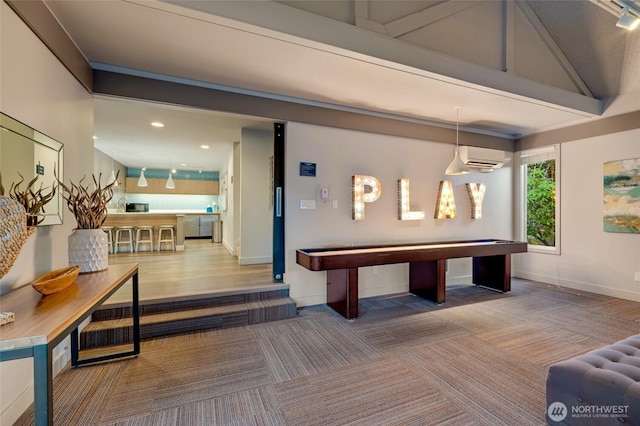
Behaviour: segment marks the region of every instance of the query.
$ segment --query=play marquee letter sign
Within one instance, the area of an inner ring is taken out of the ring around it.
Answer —
[[[383,188],[377,178],[367,175],[352,175],[352,220],[365,220],[365,203],[375,202],[380,196]],[[457,217],[457,210],[452,181],[445,180],[440,182],[437,198],[434,219],[451,219]],[[409,179],[398,179],[397,183],[398,197],[398,220],[424,220],[425,214],[423,210],[412,211],[410,203],[410,190]],[[483,183],[465,183],[471,205],[471,219],[478,219],[482,218],[482,205],[487,185]]]

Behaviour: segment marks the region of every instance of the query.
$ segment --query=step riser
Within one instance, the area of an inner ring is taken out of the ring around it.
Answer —
[[[141,316],[162,313],[206,308],[219,306],[239,304],[259,301],[270,300],[289,297],[289,289],[278,290],[214,297],[208,297],[196,299],[148,304],[139,306]],[[99,309],[92,314],[92,321],[102,321],[119,319],[131,317],[131,307],[119,307],[117,308],[111,308]]]
[[[142,340],[165,336],[205,330],[227,328],[280,320],[294,317],[298,314],[295,302],[287,298],[280,304],[272,303],[268,306],[254,309],[239,309],[235,311],[231,310],[222,314],[192,318],[157,322],[150,324],[141,324],[140,334]],[[111,345],[123,344],[132,342],[133,326],[127,325],[107,329],[87,330],[80,333],[80,349],[88,349]]]

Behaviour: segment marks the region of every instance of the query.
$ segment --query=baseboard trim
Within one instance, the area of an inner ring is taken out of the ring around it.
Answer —
[[[259,264],[263,264],[272,263],[272,256],[258,256],[256,257],[239,257],[239,259],[238,263],[241,265]]]
[[[521,271],[515,271],[513,276],[521,278],[570,289],[578,290],[613,297],[639,302],[640,302],[640,295],[636,292],[619,289],[615,289],[596,284],[577,281],[564,279],[552,276]]]
[[[16,398],[12,400],[0,414],[0,424],[7,425],[13,425],[19,418],[31,405],[34,401],[34,385],[32,381]]]

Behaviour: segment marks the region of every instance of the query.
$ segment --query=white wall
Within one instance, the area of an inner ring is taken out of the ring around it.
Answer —
[[[222,243],[229,252],[231,254],[235,256],[235,248],[233,243],[234,239],[234,220],[233,209],[230,209],[230,205],[229,201],[230,195],[229,177],[234,174],[234,156],[236,152],[235,145],[229,154],[226,169],[220,172],[219,203],[220,219],[222,222]],[[226,203],[226,209],[223,208],[222,202]]]
[[[232,226],[233,224],[233,230],[231,243],[233,248],[233,252],[236,256],[240,256],[241,246],[240,248],[241,234],[241,211],[242,207],[241,198],[241,183],[242,179],[241,158],[242,151],[240,142],[235,142],[233,149],[233,173],[229,173],[227,177],[228,195],[227,203],[228,207],[228,214],[233,217]]]
[[[272,193],[270,187],[272,183],[270,159],[273,155],[273,132],[251,129],[242,129],[241,150],[241,169],[242,173],[241,182],[241,250],[238,261],[242,265],[249,264],[272,263],[273,236],[273,218]]]
[[[640,157],[640,129],[628,131],[561,144],[561,208],[561,251],[560,255],[533,253],[514,256],[514,275],[543,282],[632,300],[640,301],[640,282],[634,281],[634,273],[640,270],[640,235],[603,232],[603,166],[605,162]]]
[[[295,249],[319,247],[325,244],[350,244],[492,238],[512,239],[512,183],[511,154],[504,167],[488,174],[476,172],[461,176],[445,176],[444,171],[453,157],[454,149],[451,145],[289,122],[286,129],[285,216],[286,266],[285,282],[291,285],[291,295],[299,306],[326,303],[326,272],[311,272],[295,263]],[[386,265],[379,267],[359,268],[360,297],[408,291],[408,265]],[[373,175],[380,181],[383,189],[381,197],[374,203],[366,205],[366,219],[362,221],[351,220],[351,176],[355,174]],[[458,215],[458,219],[444,220],[433,220],[438,189],[440,180],[451,180],[454,186]],[[397,217],[397,181],[400,177],[410,179],[412,210],[424,210],[426,218],[421,221],[400,221]],[[470,203],[465,186],[466,182],[483,182],[487,185],[482,220],[472,220]],[[471,260],[459,259],[449,262],[448,282],[470,282]],[[316,178],[299,176],[299,162],[312,162],[317,164]],[[300,200],[316,200],[316,210],[300,210]],[[325,203],[320,200],[319,192],[322,185],[330,188],[329,200]],[[333,209],[334,199],[339,207]]]
[[[4,2],[0,2],[0,50],[2,57],[0,64],[0,110],[18,120],[64,144],[64,181],[77,180],[84,175],[91,175],[93,168],[93,105],[91,97]],[[72,215],[64,211],[64,225],[40,227],[23,248],[11,271],[0,280],[0,288],[2,293],[27,284],[41,274],[68,265],[67,237],[75,225]],[[5,362],[0,365],[0,424],[12,424],[33,400],[32,359]],[[54,350],[54,358],[60,355],[61,349]],[[2,311],[10,311],[12,307],[3,305]],[[59,368],[59,364],[54,366],[54,371]]]

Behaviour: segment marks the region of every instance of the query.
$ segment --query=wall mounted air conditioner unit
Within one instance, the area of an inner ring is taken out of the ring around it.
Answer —
[[[459,153],[460,157],[467,167],[480,169],[480,171],[489,172],[493,171],[493,169],[502,167],[505,160],[505,151],[468,146],[459,146]]]

